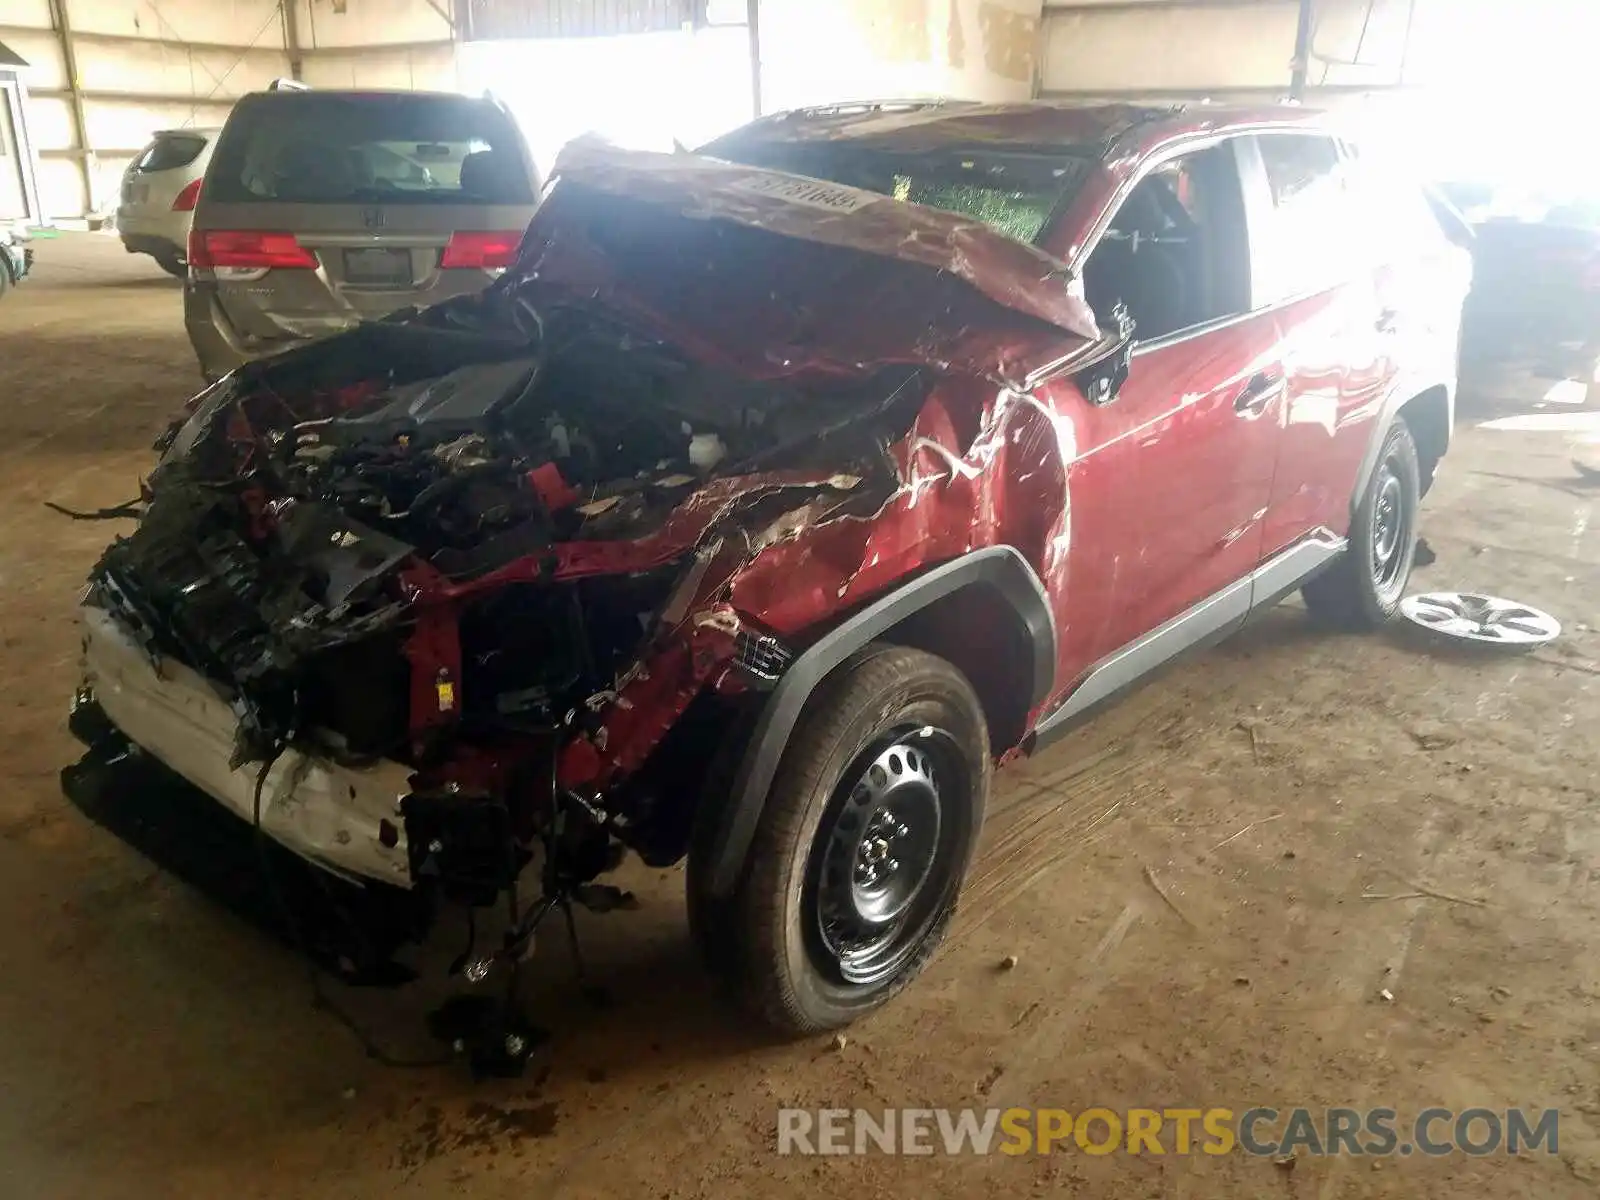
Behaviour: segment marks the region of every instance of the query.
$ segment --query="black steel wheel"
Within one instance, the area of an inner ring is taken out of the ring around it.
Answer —
[[[804,1034],[845,1025],[885,1002],[919,973],[942,941],[975,845],[993,767],[982,706],[965,677],[949,663],[923,650],[874,645],[846,662],[813,693],[786,748],[734,894],[717,901],[705,894],[706,865],[691,847],[689,882],[694,933],[708,962],[749,1006],[782,1033]]]
[[[960,824],[944,821],[944,805],[970,806],[958,746],[946,731],[925,726],[894,731],[864,751],[845,773],[821,825],[806,874],[808,946],[819,968],[843,984],[872,985],[892,975],[914,951],[944,902],[939,885],[950,878],[950,857],[956,850]]]
[[[1369,551],[1373,588],[1381,602],[1396,603],[1409,573],[1410,563],[1406,550],[1414,551],[1414,499],[1408,495],[1402,479],[1398,454],[1380,460],[1374,484]]]
[[[1309,610],[1322,621],[1345,628],[1370,629],[1386,623],[1396,614],[1412,569],[1417,539],[1417,520],[1420,497],[1420,470],[1414,441],[1403,419],[1397,419],[1387,431],[1371,476],[1352,517],[1348,550],[1334,566],[1307,584],[1302,591]]]

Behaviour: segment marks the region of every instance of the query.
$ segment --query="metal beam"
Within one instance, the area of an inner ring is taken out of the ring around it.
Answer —
[[[87,101],[163,103],[180,104],[195,107],[204,106],[226,108],[233,106],[239,97],[202,97],[189,93],[172,93],[125,91],[96,89],[35,89],[30,90],[31,96],[58,99],[71,99],[75,97]]]
[[[85,156],[85,152],[74,148],[51,148],[38,151],[40,159],[63,160],[82,160]],[[108,149],[95,151],[96,157],[115,158],[132,158],[141,153],[144,147],[136,149]]]
[[[93,194],[93,153],[89,140],[84,99],[69,16],[65,0],[49,0],[52,24],[58,38],[68,83],[67,97],[70,102],[77,145],[83,152],[80,162],[80,171],[84,192],[84,208],[86,215],[95,212],[95,198]]]
[[[302,55],[307,58],[318,57],[356,57],[387,52],[412,52],[436,50],[447,48],[454,49],[456,42],[452,39],[432,39],[405,43],[376,43],[353,46],[325,47],[315,46],[302,48]]]
[[[279,53],[277,47],[226,43],[197,42],[184,39],[148,37],[138,35],[74,31],[71,36],[75,45],[138,46],[150,47],[161,46],[184,50],[215,53],[238,54],[244,52]],[[7,34],[38,34],[52,32],[42,28],[0,24],[0,40]],[[52,8],[58,0],[50,0]]]
[[[1314,0],[1299,0],[1295,47],[1291,67],[1290,97],[1297,101],[1303,99],[1307,82],[1315,20]],[[1366,15],[1370,19],[1372,8],[1370,4]],[[1361,38],[1365,38],[1366,28],[1364,23]],[[1356,56],[1359,60],[1360,44]]]
[[[753,117],[758,118],[763,115],[763,102],[762,98],[763,84],[762,51],[760,29],[760,0],[747,0],[747,20],[748,52],[750,61],[751,87]]]
[[[455,19],[453,15],[440,0],[424,0],[446,24],[453,34],[455,30]]]
[[[301,80],[303,76],[303,60],[299,35],[298,14],[298,6],[296,0],[279,0],[279,7],[282,23],[285,47],[288,56],[291,77],[295,80]]]
[[[1095,14],[1099,13],[1154,12],[1177,9],[1233,8],[1273,6],[1280,8],[1297,0],[1108,0],[1104,3],[1076,3],[1071,0],[1053,3],[1049,0],[1044,0],[1043,15],[1055,13]]]

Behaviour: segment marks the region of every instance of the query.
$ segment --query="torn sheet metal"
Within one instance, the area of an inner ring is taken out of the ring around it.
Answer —
[[[770,378],[820,367],[848,370],[894,362],[912,362],[975,373],[1020,387],[1031,371],[1102,340],[1091,310],[1069,280],[1063,264],[1039,248],[1013,240],[975,219],[916,205],[899,204],[870,192],[702,158],[634,152],[574,143],[561,156],[555,184],[531,224],[517,265],[499,285],[577,303],[597,300]]]

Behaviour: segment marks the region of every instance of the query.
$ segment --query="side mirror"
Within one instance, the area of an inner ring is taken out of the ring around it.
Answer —
[[[1116,326],[1115,336],[1109,344],[1108,352],[1080,370],[1075,377],[1080,389],[1092,405],[1101,406],[1115,401],[1130,372],[1132,355],[1135,345],[1135,322],[1124,303],[1118,302],[1112,312],[1112,320]]]

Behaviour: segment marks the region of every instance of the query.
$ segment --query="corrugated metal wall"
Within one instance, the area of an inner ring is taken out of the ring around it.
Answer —
[[[1413,88],[1525,87],[1549,78],[1590,76],[1596,35],[1600,33],[1600,4],[1593,0],[1314,0],[1307,77],[1309,99]],[[1274,98],[1288,92],[1298,19],[1299,0],[1044,0],[1040,87],[1046,95],[1166,97],[1193,96]]]
[[[697,10],[703,8],[703,0],[465,0],[463,36],[473,39],[558,38],[624,35],[677,30],[694,21]]]

